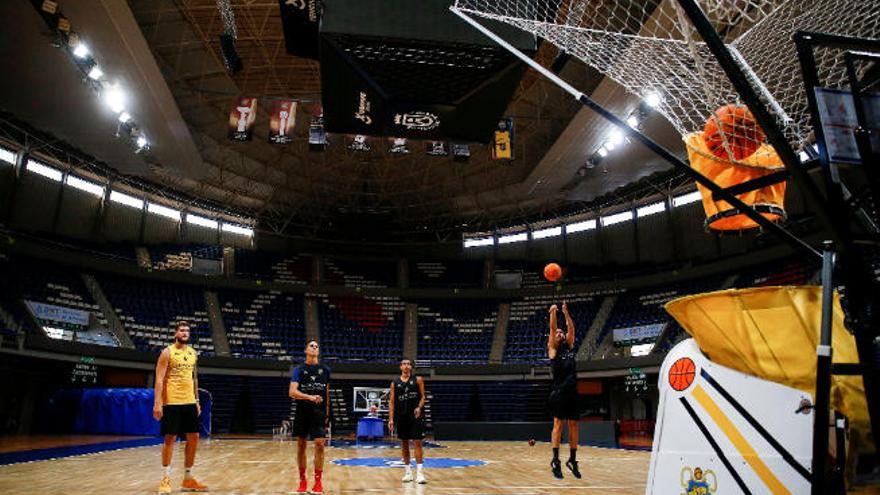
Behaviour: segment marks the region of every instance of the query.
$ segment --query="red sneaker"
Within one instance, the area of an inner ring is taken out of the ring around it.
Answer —
[[[318,495],[323,494],[323,490],[322,483],[320,478],[316,478],[315,482],[311,491],[312,494]]]
[[[308,486],[307,481],[305,478],[301,478],[300,481],[298,488],[295,493],[307,493],[308,491]]]

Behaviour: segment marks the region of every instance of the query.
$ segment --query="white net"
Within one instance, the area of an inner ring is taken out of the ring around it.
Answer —
[[[640,98],[656,100],[659,111],[683,134],[703,131],[709,117],[722,106],[740,103],[738,94],[675,0],[457,0],[456,7],[466,13],[503,22],[538,35],[612,79]],[[794,148],[798,151],[811,140],[807,103],[792,34],[801,30],[870,38],[880,37],[880,3],[876,0],[699,0],[699,4],[734,55],[746,69],[753,86],[772,112]],[[750,122],[745,130],[729,111],[726,120],[719,118],[719,153],[734,161],[741,159],[732,146],[747,148],[746,155],[761,143],[747,144],[750,140],[761,141],[764,135]],[[817,50],[817,63],[823,86],[848,88],[842,50]]]

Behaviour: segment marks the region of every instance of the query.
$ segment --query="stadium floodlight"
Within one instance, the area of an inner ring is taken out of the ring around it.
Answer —
[[[214,220],[204,217],[188,213],[186,216],[187,223],[194,224],[200,226],[214,229],[218,229],[218,221]]]
[[[227,223],[222,223],[222,231],[245,236],[250,237],[254,236],[254,230],[251,228],[239,225]]]
[[[96,65],[92,67],[88,73],[88,77],[96,81],[100,79],[104,74],[102,70]]]
[[[558,236],[562,234],[562,226],[553,227],[537,230],[532,232],[532,239],[541,239]]]
[[[464,240],[464,247],[467,248],[474,247],[489,246],[494,245],[495,241],[494,237],[486,237],[482,238],[473,238]]]
[[[118,83],[105,86],[103,96],[105,102],[112,111],[117,114],[123,112],[125,109],[125,103],[127,98],[125,93]]]
[[[59,170],[32,159],[29,159],[26,165],[26,169],[37,174],[55,181],[60,182],[62,181],[63,173]]]
[[[628,210],[622,212],[601,217],[600,218],[601,223],[603,227],[614,225],[622,222],[629,221],[633,219],[633,210]]]
[[[623,144],[625,137],[623,132],[620,129],[614,128],[609,135],[607,143],[608,143],[616,147],[618,145]]]
[[[83,179],[74,175],[68,175],[66,179],[66,184],[77,189],[84,191],[99,197],[103,196],[105,191],[104,186]]]
[[[181,217],[181,211],[170,208],[154,203],[148,203],[148,210],[149,212],[175,220],[180,221]]]
[[[635,357],[644,356],[650,354],[654,347],[655,343],[647,343],[643,344],[637,344],[630,347],[630,352],[631,357]]]
[[[109,199],[114,202],[129,206],[138,209],[142,209],[144,203],[141,199],[131,196],[127,194],[112,190]]]
[[[123,112],[119,114],[118,120],[122,123],[126,123],[131,120],[131,116],[128,112],[124,111]]]
[[[16,153],[10,149],[5,148],[0,146],[0,162],[4,162],[15,165],[16,161]]]
[[[595,219],[588,220],[567,224],[565,227],[566,234],[574,233],[579,232],[596,229],[597,224]]]
[[[645,95],[644,101],[649,107],[654,108],[658,107],[662,102],[660,95],[656,91],[651,91]]]
[[[638,208],[636,211],[637,217],[640,218],[662,212],[666,210],[666,206],[664,200],[659,202],[654,203]]]
[[[526,241],[528,240],[528,232],[521,232],[519,233],[511,234],[498,237],[498,244],[507,244]]]
[[[677,207],[696,202],[702,199],[699,191],[694,191],[689,193],[673,197],[672,202],[673,207]]]
[[[73,50],[73,53],[77,58],[84,59],[90,55],[90,51],[87,45],[80,41],[76,45]]]

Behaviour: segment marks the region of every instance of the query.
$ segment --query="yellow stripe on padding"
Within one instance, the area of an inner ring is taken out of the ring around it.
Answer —
[[[700,385],[696,385],[692,394],[731,442],[740,454],[756,473],[760,479],[764,482],[774,495],[782,495],[791,493],[773,473],[728,417]]]

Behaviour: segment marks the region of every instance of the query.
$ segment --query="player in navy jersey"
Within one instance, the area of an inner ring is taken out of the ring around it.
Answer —
[[[317,341],[308,341],[305,351],[306,358],[305,363],[294,368],[289,389],[289,396],[296,401],[296,413],[293,426],[293,434],[297,439],[297,462],[299,470],[300,482],[296,493],[304,493],[308,491],[306,475],[306,449],[308,440],[312,439],[315,445],[314,462],[314,484],[310,494],[323,494],[322,481],[326,427],[329,416],[329,394],[330,368],[318,363],[319,349]]]
[[[406,469],[402,482],[412,482],[413,478],[410,462],[410,455],[409,440],[413,442],[416,460],[416,482],[420,484],[427,483],[423,468],[423,455],[422,440],[424,436],[424,419],[423,410],[425,399],[425,391],[423,379],[412,375],[413,361],[405,357],[400,364],[401,375],[392,382],[390,387],[389,408],[389,431],[393,432],[396,427],[401,444],[403,461]]]
[[[551,437],[553,452],[551,467],[553,475],[559,479],[563,478],[559,456],[559,450],[564,425],[568,425],[570,456],[566,465],[576,478],[581,478],[577,460],[579,417],[576,371],[576,352],[574,348],[575,336],[575,326],[570,316],[566,302],[562,302],[562,309],[566,322],[566,333],[557,327],[557,305],[550,306],[550,331],[548,343],[548,356],[551,361],[552,383],[549,404],[553,417],[553,428]]]

